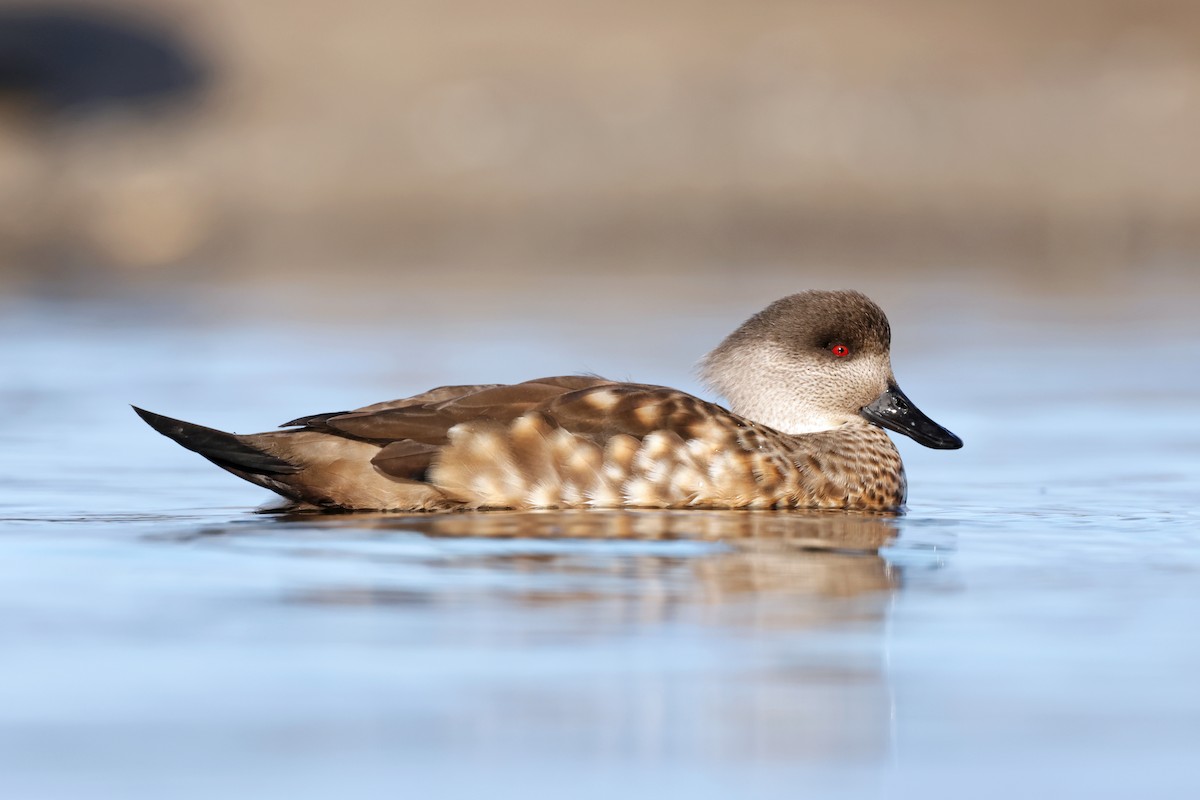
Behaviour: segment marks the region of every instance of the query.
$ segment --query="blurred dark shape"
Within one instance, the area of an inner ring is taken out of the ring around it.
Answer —
[[[66,7],[51,9],[29,7],[0,9],[0,92],[17,94],[41,110],[73,114],[141,106],[195,96],[205,85],[209,74],[205,66],[183,41],[166,28],[119,12]]]

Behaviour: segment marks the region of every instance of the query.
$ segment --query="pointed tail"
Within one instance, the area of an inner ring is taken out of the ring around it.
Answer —
[[[300,467],[252,446],[236,435],[156,414],[134,406],[134,411],[157,432],[173,440],[185,448],[201,455],[218,466],[234,472],[265,476],[294,474],[300,471]]]

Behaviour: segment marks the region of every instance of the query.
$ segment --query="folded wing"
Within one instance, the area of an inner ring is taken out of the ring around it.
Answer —
[[[284,427],[299,427],[372,443],[382,448],[371,462],[386,475],[406,480],[424,481],[437,454],[450,442],[449,430],[465,423],[482,428],[507,428],[520,418],[535,412],[541,425],[560,429],[603,446],[610,438],[622,434],[640,439],[656,431],[673,433],[685,440],[701,436],[701,429],[717,422],[730,430],[746,424],[730,412],[685,393],[665,387],[615,382],[592,376],[558,376],[509,385],[483,385],[442,387],[408,398],[376,404],[353,411],[309,416],[293,421]]]

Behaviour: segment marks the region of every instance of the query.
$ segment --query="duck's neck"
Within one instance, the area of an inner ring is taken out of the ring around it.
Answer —
[[[831,430],[862,419],[828,411],[832,401],[820,391],[821,383],[818,377],[806,374],[804,367],[769,345],[760,345],[755,347],[733,350],[718,349],[704,358],[700,365],[702,378],[711,389],[725,398],[731,411],[755,422],[789,434],[804,434]],[[818,387],[801,390],[796,387]]]

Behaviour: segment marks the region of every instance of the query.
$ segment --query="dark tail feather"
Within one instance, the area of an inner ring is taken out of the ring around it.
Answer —
[[[300,467],[251,446],[236,435],[156,414],[133,406],[135,412],[156,431],[173,440],[185,448],[201,455],[222,468],[257,475],[276,475],[293,474],[300,471]]]

